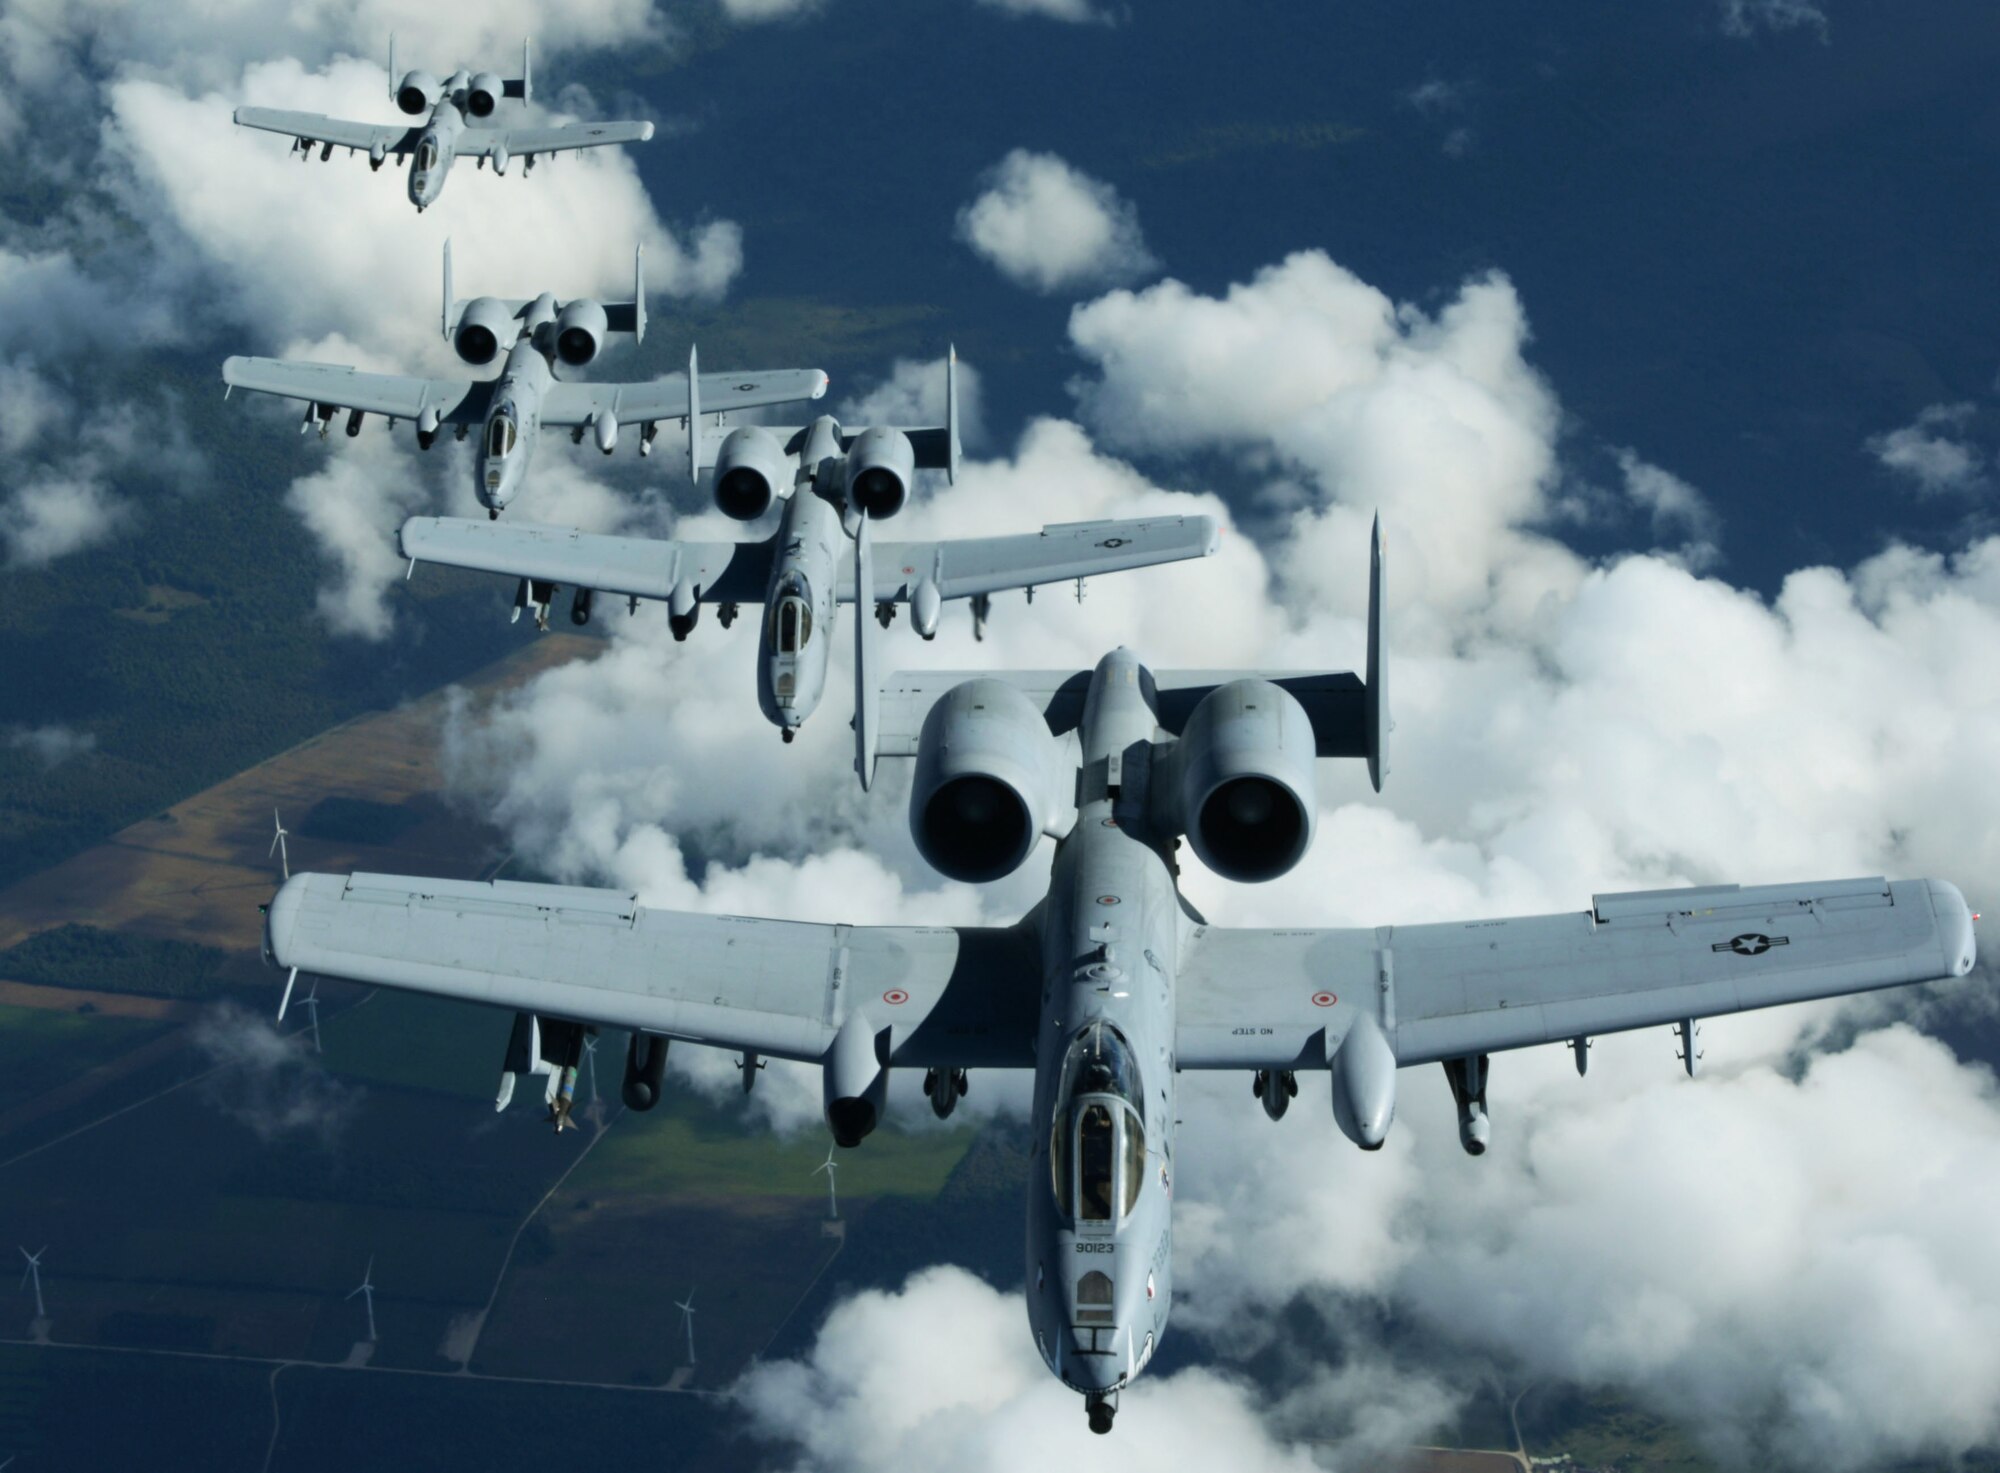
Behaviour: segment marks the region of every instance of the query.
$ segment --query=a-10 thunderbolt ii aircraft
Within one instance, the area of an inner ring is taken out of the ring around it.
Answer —
[[[713,464],[715,504],[731,518],[752,522],[782,500],[783,514],[772,537],[752,542],[696,542],[585,534],[567,528],[414,517],[401,530],[401,548],[407,559],[516,576],[515,618],[527,607],[543,631],[560,587],[574,588],[569,617],[580,626],[590,620],[597,596],[666,601],[672,635],[683,640],[695,626],[702,603],[715,603],[726,628],[744,603],[760,603],[764,612],[758,655],[759,707],[788,743],[821,701],[839,604],[872,604],[875,621],[859,610],[856,624],[857,766],[864,788],[874,779],[874,625],[887,626],[903,602],[924,639],[934,637],[944,600],[969,597],[982,624],[991,594],[1209,555],[1218,545],[1219,529],[1208,516],[1166,517],[1052,525],[1036,533],[927,542],[873,542],[872,523],[892,517],[906,504],[918,468],[938,469],[955,478],[959,460],[955,353],[948,355],[945,426],[849,430],[827,415],[795,430],[743,425],[725,433],[702,424],[707,400],[688,400],[690,477]]]
[[[921,1070],[933,1110],[948,1115],[973,1068],[1035,1070],[1024,1287],[1032,1336],[1052,1371],[1085,1398],[1092,1430],[1109,1431],[1119,1395],[1154,1355],[1169,1319],[1177,1074],[1185,1070],[1242,1070],[1273,1120],[1284,1115],[1302,1072],[1322,1070],[1337,1126],[1363,1149],[1380,1148],[1392,1123],[1400,1068],[1439,1062],[1457,1102],[1465,1148],[1485,1150],[1488,1056],[1501,1050],[1566,1041],[1582,1053],[1591,1035],[1669,1023],[1680,1027],[1692,1073],[1699,1017],[1967,974],[1974,962],[1973,916],[1951,883],[1875,879],[1604,894],[1569,914],[1374,928],[1251,930],[1209,926],[1177,893],[1176,840],[1229,880],[1266,881],[1292,868],[1313,839],[1317,758],[1363,756],[1379,788],[1387,729],[1377,550],[1365,681],[1344,673],[1151,672],[1121,649],[1085,673],[898,676],[884,693],[882,751],[915,757],[909,824],[925,858],[958,881],[991,881],[1024,863],[1042,834],[1057,835],[1048,895],[1016,925],[993,928],[824,925],[653,910],[628,891],[362,874],[292,876],[267,909],[266,955],[295,981],[299,971],[515,1008],[580,1053],[584,1026],[631,1029],[623,1098],[635,1110],[655,1103],[670,1039],[744,1052],[747,1082],[759,1054],[821,1064],[826,1120],[838,1145],[857,1146],[881,1118],[891,1069]]]
[[[567,428],[577,444],[588,431],[604,455],[614,452],[623,426],[640,425],[639,453],[649,455],[661,420],[681,417],[699,399],[725,411],[817,399],[827,390],[827,376],[816,368],[701,375],[691,349],[688,374],[635,383],[582,383],[559,379],[593,363],[613,333],[642,341],[646,327],[643,246],[635,250],[633,300],[607,303],[583,297],[562,302],[546,291],[533,299],[455,299],[450,241],[444,244],[441,331],[464,362],[481,367],[503,359],[502,373],[490,380],[438,379],[364,372],[355,367],[233,355],[222,364],[225,384],[306,402],[301,434],[316,427],[324,438],[338,412],[347,411],[346,434],[358,435],[367,413],[414,422],[418,447],[428,450],[447,424],[463,439],[474,426],[481,428],[474,461],[475,492],[494,519],[521,491],[543,428]]]
[[[650,140],[655,128],[651,122],[613,122],[537,127],[509,126],[500,121],[502,104],[514,99],[524,106],[532,97],[529,45],[524,39],[520,77],[506,80],[493,73],[458,70],[443,80],[419,69],[398,77],[395,41],[391,36],[388,69],[390,97],[405,114],[430,117],[422,125],[376,124],[333,118],[320,114],[255,107],[237,107],[233,117],[236,124],[292,136],[294,151],[308,161],[316,145],[324,162],[336,146],[367,153],[372,169],[379,170],[388,156],[410,161],[407,184],[408,196],[420,213],[439,198],[455,158],[475,157],[483,168],[489,158],[496,174],[504,175],[512,158],[523,160],[523,174],[531,173],[537,157],[562,151]]]

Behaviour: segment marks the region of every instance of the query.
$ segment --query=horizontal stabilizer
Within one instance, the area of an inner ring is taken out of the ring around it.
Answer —
[[[1159,726],[1177,737],[1197,704],[1218,686],[1248,677],[1277,684],[1299,701],[1311,722],[1319,758],[1366,758],[1370,751],[1367,720],[1367,686],[1354,672],[1243,670],[1154,671]],[[1057,736],[1080,727],[1092,671],[908,671],[892,677],[883,687],[879,751],[882,756],[914,756],[924,717],[933,703],[958,684],[976,678],[998,679],[1019,689],[1040,708]]]

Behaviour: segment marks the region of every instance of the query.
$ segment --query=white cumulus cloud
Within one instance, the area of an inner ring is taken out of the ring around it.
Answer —
[[[1074,24],[1109,23],[1109,17],[1086,0],[979,0],[980,3],[1015,16],[1034,16]]]
[[[1085,175],[1055,155],[1015,149],[984,177],[985,192],[958,212],[957,236],[1015,283],[1043,293],[1134,279],[1152,272],[1158,264],[1145,243],[1135,208],[1109,185]]]
[[[1870,438],[1865,447],[1885,467],[1925,494],[1971,491],[1983,484],[1986,456],[1966,432],[1977,411],[1972,403],[1928,405],[1911,424]]]
[[[1809,31],[1825,43],[1830,39],[1830,24],[1823,7],[1814,0],[1720,0],[1720,27],[1725,35],[1740,39],[1752,37],[1760,31],[1779,33],[1798,30]]]

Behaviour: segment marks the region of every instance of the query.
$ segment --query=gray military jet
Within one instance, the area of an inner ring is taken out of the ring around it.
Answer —
[[[475,461],[475,491],[494,519],[520,492],[543,427],[568,428],[576,444],[589,432],[602,453],[612,454],[624,425],[640,425],[639,454],[649,455],[661,420],[695,415],[698,402],[738,409],[818,399],[829,382],[820,370],[739,371],[702,377],[691,349],[688,372],[641,383],[590,384],[558,380],[593,363],[612,333],[643,341],[646,323],[642,246],[635,251],[633,300],[606,304],[584,297],[562,303],[546,292],[532,299],[479,298],[455,302],[450,241],[444,243],[441,330],[463,361],[481,367],[505,356],[501,375],[491,380],[432,379],[366,372],[345,366],[253,357],[229,357],[222,366],[225,384],[307,402],[300,433],[316,428],[324,439],[337,412],[347,410],[346,434],[357,436],[368,412],[414,422],[418,447],[428,450],[445,424],[463,440],[473,425],[482,426]]]
[[[1035,1070],[1025,1269],[1029,1327],[1051,1371],[1084,1396],[1092,1430],[1110,1431],[1119,1393],[1146,1367],[1165,1331],[1171,1299],[1171,1202],[1180,1070],[1243,1070],[1271,1118],[1283,1117],[1303,1071],[1324,1071],[1334,1121],[1362,1149],[1379,1149],[1392,1123],[1399,1068],[1442,1063],[1469,1151],[1484,1151],[1490,1054],[1666,1023],[1690,1036],[1699,1017],[1967,974],[1974,962],[1973,915],[1949,882],[1865,879],[1742,888],[1728,885],[1604,895],[1569,914],[1376,928],[1251,930],[1209,926],[1177,892],[1176,841],[1232,881],[1269,880],[1294,866],[1313,839],[1317,758],[1364,757],[1379,788],[1387,753],[1377,544],[1365,681],[1347,673],[1151,672],[1121,649],[1085,673],[898,676],[884,693],[882,752],[915,757],[909,823],[924,857],[955,880],[990,881],[1021,865],[1044,833],[1058,836],[1047,898],[1009,927],[852,927],[656,911],[625,891],[357,874],[293,876],[267,910],[266,954],[295,981],[300,971],[487,1003],[550,1019],[631,1029],[624,1098],[635,1109],[654,1103],[670,1039],[821,1064],[826,1118],[837,1145],[858,1146],[882,1117],[890,1069],[921,1069],[933,1111],[949,1115],[976,1067]]]
[[[531,173],[538,156],[569,150],[650,140],[655,130],[651,122],[613,122],[541,127],[505,126],[500,121],[501,103],[515,99],[525,107],[532,95],[529,44],[524,39],[520,78],[504,79],[493,73],[459,70],[443,80],[418,69],[398,77],[394,36],[389,49],[389,96],[405,114],[430,117],[422,125],[374,124],[332,118],[321,114],[253,107],[237,107],[233,118],[238,125],[292,136],[294,151],[308,161],[316,145],[324,162],[336,146],[367,153],[371,169],[378,170],[392,153],[400,164],[409,158],[408,196],[420,213],[439,198],[455,158],[475,157],[482,169],[490,158],[495,173],[504,175],[513,157],[523,159],[523,175]]]
[[[905,504],[918,467],[956,473],[958,458],[955,354],[947,358],[946,425],[932,428],[847,430],[829,415],[797,430],[743,425],[725,433],[702,423],[705,401],[689,400],[691,477],[712,463],[717,507],[736,520],[756,520],[778,500],[785,505],[775,534],[757,542],[691,542],[588,534],[556,527],[417,516],[401,529],[401,549],[408,559],[517,577],[514,617],[530,608],[538,628],[547,631],[550,606],[562,586],[574,588],[570,619],[581,626],[591,619],[597,595],[665,601],[676,640],[692,632],[703,603],[715,603],[726,628],[744,603],[760,603],[765,612],[757,662],[760,709],[789,743],[822,699],[838,605],[868,601],[883,628],[905,602],[922,637],[934,638],[944,600],[969,597],[982,627],[991,594],[1208,555],[1218,546],[1219,528],[1205,515],[1051,525],[1034,534],[930,542],[873,542],[872,523],[894,516]],[[856,618],[857,766],[864,788],[873,780],[875,687],[871,620]]]

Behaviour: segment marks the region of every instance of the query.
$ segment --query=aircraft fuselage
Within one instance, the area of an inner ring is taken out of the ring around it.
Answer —
[[[1080,738],[1085,787],[1075,826],[1057,847],[1041,928],[1044,973],[1032,1125],[1034,1144],[1026,1217],[1026,1294],[1031,1331],[1050,1370],[1089,1400],[1094,1420],[1108,1426],[1116,1392],[1144,1370],[1165,1332],[1171,1301],[1171,1209],[1176,1080],[1173,1055],[1175,970],[1186,924],[1168,860],[1149,838],[1146,820],[1147,757],[1158,725],[1146,694],[1150,685],[1136,658],[1122,649],[1101,660],[1090,686]],[[1123,765],[1119,783],[1104,780],[1111,757]]]
[[[784,505],[766,597],[758,650],[758,699],[763,714],[789,737],[818,706],[825,688],[829,652],[837,621],[839,560],[847,543],[839,504],[839,470],[843,460],[838,423],[823,415],[807,429],[794,493]]]
[[[411,156],[407,184],[408,197],[420,213],[439,198],[455,157],[458,140],[469,124],[458,101],[471,78],[461,71],[449,79]]]
[[[551,366],[529,331],[509,349],[504,372],[494,381],[476,455],[475,488],[481,503],[495,513],[504,508],[520,490],[539,439],[541,406],[544,390],[554,381]],[[528,314],[531,324],[542,304],[539,300]]]

